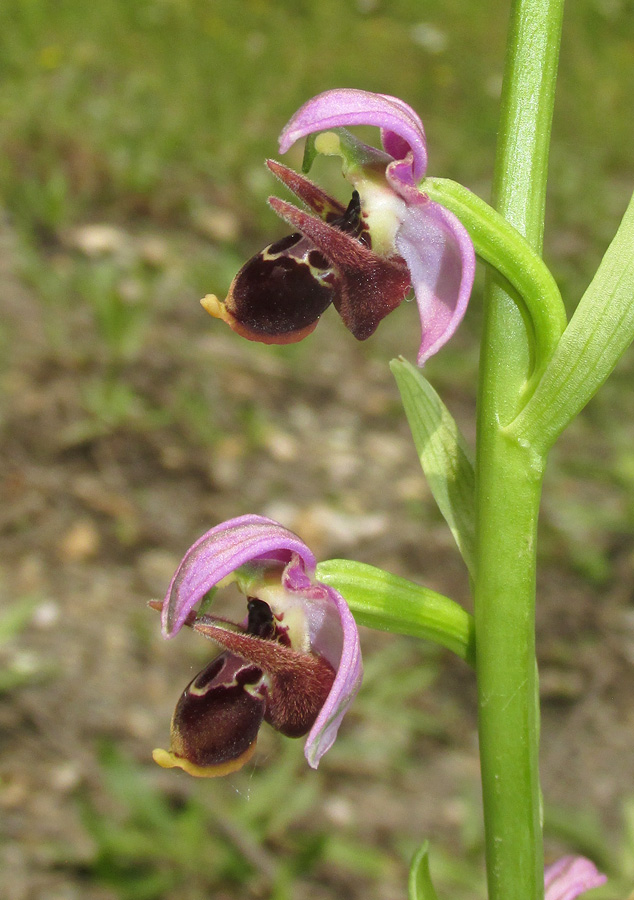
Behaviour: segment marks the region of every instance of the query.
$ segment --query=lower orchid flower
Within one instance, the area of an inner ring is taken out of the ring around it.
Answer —
[[[270,159],[267,166],[315,215],[273,197],[269,202],[276,213],[298,230],[272,244],[248,261],[235,277],[225,301],[208,294],[201,303],[210,314],[226,321],[236,332],[252,340],[268,343],[296,343],[312,331],[326,308],[332,303],[353,335],[361,341],[373,334],[381,320],[399,305],[413,287],[423,330],[417,362],[421,365],[451,337],[465,313],[474,278],[475,256],[471,239],[461,222],[449,211],[433,201],[416,185],[425,175],[427,162],[426,141],[422,121],[408,105],[395,97],[353,89],[326,90],[302,106],[285,127],[279,140],[282,154],[301,138],[308,137],[305,159],[309,164],[316,153],[342,157],[343,173],[354,189],[347,208],[303,176]],[[356,140],[344,126],[369,125],[381,128],[383,152]]]
[[[154,760],[163,767],[179,767],[193,775],[207,777],[227,774],[241,768],[253,754],[260,726],[264,720],[287,737],[307,736],[304,755],[313,769],[332,745],[345,712],[361,685],[362,667],[357,625],[339,592],[314,580],[316,561],[310,549],[294,534],[269,518],[247,515],[222,523],[203,535],[186,553],[173,578],[163,604],[151,604],[161,609],[163,636],[172,637],[186,624],[224,649],[189,684],[179,699],[171,724],[171,751],[154,750]],[[240,625],[193,610],[213,588],[235,582],[247,599],[247,615]]]
[[[562,858],[545,869],[545,900],[573,900],[587,891],[600,886],[606,882],[606,876],[599,872],[594,864],[586,858],[569,855]]]

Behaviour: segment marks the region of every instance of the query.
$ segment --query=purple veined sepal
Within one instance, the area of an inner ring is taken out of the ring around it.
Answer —
[[[466,312],[475,272],[475,257],[472,243],[467,231],[452,213],[417,190],[404,184],[400,188],[401,193],[410,193],[409,210],[396,238],[396,246],[408,267],[421,322],[421,341],[416,361],[420,367],[452,337]]]
[[[234,330],[248,338],[269,343],[297,342],[311,332],[327,307],[334,304],[347,328],[361,341],[373,334],[381,320],[398,306],[413,287],[420,315],[422,335],[417,362],[421,365],[453,335],[466,310],[475,272],[475,253],[466,229],[453,214],[428,198],[417,186],[427,168],[427,151],[423,124],[415,112],[399,98],[352,89],[326,91],[306,103],[291,119],[280,136],[280,149],[284,154],[298,139],[311,136],[316,151],[343,157],[344,173],[354,188],[353,199],[346,209],[305,178],[270,160],[269,168],[310,209],[309,213],[277,198],[270,198],[271,207],[297,231],[270,246],[245,264],[233,281],[225,302],[210,294],[202,302],[209,313],[226,321]],[[344,130],[353,125],[372,125],[380,128],[383,152],[360,143]],[[346,144],[345,152],[329,149],[338,143]]]
[[[398,98],[357,89],[344,88],[325,91],[306,102],[291,118],[282,131],[279,142],[280,152],[285,154],[296,141],[315,132],[357,125],[377,126],[380,130],[384,150],[395,160],[405,160],[411,152],[411,178],[418,180],[424,176],[427,168],[427,156],[426,137],[421,119],[410,106]]]
[[[162,604],[151,604],[162,609],[164,635],[172,636],[185,624],[220,645],[224,651],[193,679],[180,698],[172,721],[171,749],[154,751],[154,759],[164,767],[178,766],[195,776],[225,775],[240,768],[252,755],[260,726],[264,720],[287,737],[307,736],[304,754],[313,768],[333,743],[342,717],[361,684],[362,669],[358,635],[354,619],[338,592],[314,580],[315,557],[296,535],[269,519],[257,516],[244,516],[218,525],[197,541],[183,558]],[[246,620],[239,625],[195,612],[194,607],[210,588],[233,577],[248,597]]]

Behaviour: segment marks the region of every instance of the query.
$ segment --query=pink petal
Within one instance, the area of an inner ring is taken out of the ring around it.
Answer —
[[[186,553],[173,577],[163,604],[162,615],[162,629],[165,637],[172,637],[181,629],[189,612],[213,586],[241,566],[258,559],[271,558],[287,563],[295,552],[301,558],[308,569],[314,571],[316,560],[309,548],[292,532],[270,519],[255,515],[246,515],[222,523],[204,534]]]
[[[417,362],[420,367],[450,339],[464,316],[470,295],[475,271],[475,255],[472,242],[465,228],[453,214],[417,190],[395,179],[389,166],[388,178],[395,189],[407,201],[407,213],[397,233],[396,248],[408,266],[421,320],[422,336]]]
[[[392,96],[355,89],[336,89],[321,93],[304,104],[291,118],[280,135],[280,152],[284,153],[299,139],[313,133],[331,128],[358,125],[376,126],[381,129],[383,145],[386,151],[397,160],[403,160],[411,150],[411,177],[417,181],[424,176],[427,164],[426,140],[422,122],[414,110],[401,100]]]
[[[562,858],[545,869],[545,900],[573,900],[585,892],[600,886],[606,882],[606,876],[599,872],[591,861],[585,858],[570,855]]]
[[[288,589],[302,593],[302,603],[308,622],[311,648],[329,662],[337,673],[328,697],[307,738],[305,745],[305,756],[311,768],[317,768],[321,758],[330,748],[335,741],[340,724],[349,706],[360,688],[363,674],[360,644],[356,623],[344,599],[335,589],[318,582],[311,582],[300,559],[296,558],[286,568],[283,579],[284,586]]]
[[[360,687],[362,679],[362,666],[360,646],[356,623],[344,599],[333,588],[325,587],[330,599],[334,604],[338,612],[343,633],[343,644],[339,660],[336,665],[329,659],[335,667],[337,674],[329,695],[316,720],[308,736],[305,746],[305,756],[311,768],[317,768],[321,757],[328,751],[335,741],[342,719]],[[318,649],[318,640],[314,646]]]

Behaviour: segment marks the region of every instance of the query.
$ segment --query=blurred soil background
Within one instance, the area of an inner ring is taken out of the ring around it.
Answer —
[[[281,349],[248,344],[205,315],[197,302],[207,292],[223,293],[241,262],[285,231],[266,205],[267,194],[280,190],[262,166],[288,116],[312,94],[338,85],[395,93],[413,105],[426,121],[431,173],[455,178],[488,199],[508,11],[502,0],[354,0],[98,0],[9,0],[0,6],[0,893],[3,900],[402,899],[409,857],[426,836],[432,841],[432,868],[440,896],[471,900],[484,897],[474,680],[464,664],[430,645],[363,630],[366,682],[336,745],[315,774],[303,762],[302,745],[263,729],[256,762],[227,780],[197,781],[152,765],[151,750],[167,744],[170,713],[183,686],[209,660],[210,646],[190,633],[166,644],[146,600],[163,595],[175,566],[190,543],[214,523],[248,511],[272,516],[299,532],[322,559],[347,555],[407,576],[471,605],[465,571],[422,477],[387,364],[397,353],[415,359],[419,323],[414,305],[404,303],[366,344],[356,344],[331,310],[304,344]],[[634,355],[629,351],[611,380],[552,453],[546,482],[540,546],[538,637],[543,703],[543,772],[548,860],[565,851],[587,852],[612,875],[602,898],[626,898],[634,885]],[[630,0],[578,0],[567,9],[552,153],[545,255],[572,310],[617,226],[633,187],[634,8]],[[425,371],[472,439],[481,301],[479,281],[465,325],[450,346]],[[313,174],[348,202],[336,163],[323,160]]]

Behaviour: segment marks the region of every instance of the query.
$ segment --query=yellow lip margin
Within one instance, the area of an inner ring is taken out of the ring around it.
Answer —
[[[208,778],[225,776],[242,768],[250,759],[253,755],[256,745],[256,741],[238,758],[213,766],[199,766],[184,758],[163,749],[155,749],[152,754],[154,761],[163,768],[180,768],[192,776]]]

